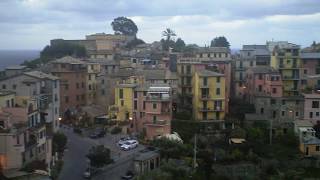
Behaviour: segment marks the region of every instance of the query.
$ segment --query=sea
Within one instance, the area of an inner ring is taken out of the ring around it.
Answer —
[[[0,71],[4,70],[6,67],[15,65],[19,65],[25,61],[26,60],[32,60],[40,57],[40,50],[0,50]]]

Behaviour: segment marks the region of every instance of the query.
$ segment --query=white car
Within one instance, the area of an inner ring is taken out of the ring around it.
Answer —
[[[136,148],[138,145],[139,144],[137,140],[128,140],[128,141],[124,143],[124,144],[120,146],[121,149],[126,151],[132,149]]]
[[[123,137],[125,138],[121,138],[118,142],[118,146],[120,146],[120,147],[125,143],[130,140],[132,139],[129,137]]]

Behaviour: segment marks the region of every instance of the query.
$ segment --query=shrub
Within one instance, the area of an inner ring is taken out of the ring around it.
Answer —
[[[121,128],[117,126],[118,127],[115,127],[112,129],[110,133],[113,134],[118,134],[122,132],[122,128]]]

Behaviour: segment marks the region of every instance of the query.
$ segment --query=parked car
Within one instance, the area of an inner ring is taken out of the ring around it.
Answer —
[[[121,179],[129,180],[133,179],[134,175],[135,174],[131,171],[127,171],[126,174],[121,177]]]
[[[118,146],[121,146],[129,140],[131,140],[131,138],[129,137],[125,137],[121,138],[118,142]]]
[[[136,140],[128,140],[128,141],[124,143],[124,144],[120,146],[122,150],[126,150],[125,151],[136,148],[138,145],[138,141]]]
[[[104,130],[100,130],[100,131],[95,132],[90,135],[90,138],[94,138],[92,139],[104,137],[106,133]]]
[[[80,128],[74,127],[76,128],[73,128],[74,133],[82,134],[82,130]]]

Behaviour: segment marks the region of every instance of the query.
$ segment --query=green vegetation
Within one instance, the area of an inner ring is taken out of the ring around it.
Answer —
[[[126,48],[130,48],[129,49],[136,47],[136,46],[141,44],[145,44],[146,43],[142,40],[137,38],[134,38],[133,40],[127,43]]]
[[[101,167],[108,164],[113,163],[113,159],[112,161],[110,154],[110,149],[106,148],[102,145],[97,145],[99,146],[94,146],[90,149],[88,155],[87,153],[87,157],[90,161],[91,166],[96,167]]]
[[[175,32],[169,28],[166,29],[166,30],[162,32],[162,36],[166,38],[165,39],[161,39],[161,41],[160,41],[162,45],[163,50],[168,51],[170,47],[171,48],[172,48],[174,52],[183,52],[185,49],[186,45],[184,41],[180,38],[179,38],[175,41],[173,37],[177,36]]]
[[[58,132],[54,134],[53,137],[52,143],[53,147],[53,153],[57,152],[59,153],[63,153],[63,152],[66,147],[67,142],[67,138],[63,133],[59,132]]]
[[[62,40],[57,42],[56,42],[49,46],[49,45],[44,48],[40,53],[40,58],[34,60],[28,61],[23,62],[22,65],[24,65],[30,68],[35,68],[42,64],[48,63],[52,60],[66,56],[72,56],[80,58],[82,57],[86,57],[87,53],[85,47],[76,44],[68,43]]]
[[[54,180],[58,179],[59,173],[61,172],[64,162],[62,160],[58,160],[54,166],[53,167],[51,171],[51,178]]]
[[[214,38],[211,42],[211,45],[209,46],[214,47],[225,47],[229,48],[230,46],[230,44],[224,36],[222,36]]]
[[[122,132],[122,128],[117,126],[113,128],[110,133],[113,134],[118,134]]]
[[[136,36],[137,32],[138,32],[138,28],[134,22],[130,19],[125,17],[116,17],[111,24],[112,27],[115,32],[115,34],[119,34],[128,35]]]

